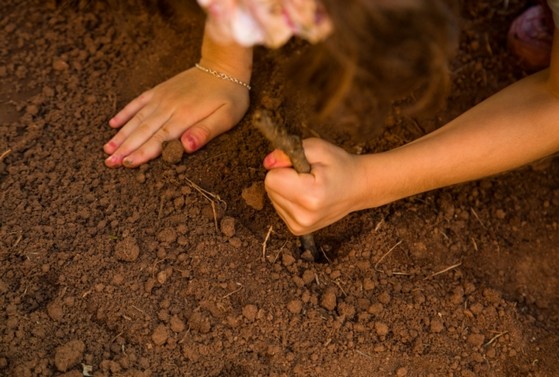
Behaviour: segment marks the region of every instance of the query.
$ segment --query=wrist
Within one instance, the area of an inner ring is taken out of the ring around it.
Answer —
[[[233,42],[225,43],[219,43],[214,40],[205,32],[203,40],[201,52],[201,58],[199,64],[209,69],[221,72],[229,76],[234,77],[240,81],[247,83],[250,82],[252,72],[253,50],[252,48],[239,45]]]

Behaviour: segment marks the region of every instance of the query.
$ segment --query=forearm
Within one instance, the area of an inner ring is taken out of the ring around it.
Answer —
[[[205,31],[201,51],[201,59],[200,63],[204,66],[225,73],[238,79],[244,82],[250,82],[252,70],[253,49],[239,45],[233,42],[223,43],[216,41]]]
[[[548,71],[544,71],[518,82],[491,97],[436,131],[400,148],[388,152],[363,157],[362,203],[365,208],[370,208],[429,190],[477,179],[513,169],[559,151],[559,99],[551,93],[548,84]]]

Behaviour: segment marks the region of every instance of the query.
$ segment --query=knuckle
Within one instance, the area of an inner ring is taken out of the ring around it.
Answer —
[[[145,120],[147,116],[146,116],[145,112],[141,110],[137,113],[136,114],[134,117],[138,123],[143,124]]]
[[[145,103],[151,100],[153,91],[152,89],[145,91],[138,96],[138,101],[142,102],[140,103]]]
[[[153,136],[154,140],[155,140],[160,143],[167,141],[170,133],[167,127],[161,127]]]

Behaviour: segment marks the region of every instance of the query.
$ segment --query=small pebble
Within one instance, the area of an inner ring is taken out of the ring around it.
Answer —
[[[330,311],[332,311],[336,308],[337,304],[337,298],[335,292],[334,292],[330,290],[326,292],[325,292],[321,299],[320,304],[322,307]]]
[[[118,260],[128,262],[132,262],[134,261],[139,257],[140,249],[135,238],[131,237],[127,237],[117,243],[115,247],[115,255]]]
[[[292,314],[299,314],[302,310],[303,305],[301,301],[299,300],[293,300],[288,303],[287,308]]]
[[[68,63],[61,59],[55,59],[52,65],[54,70],[59,71],[63,71],[68,69],[69,67]]]
[[[221,221],[220,226],[222,232],[225,236],[230,238],[234,236],[235,236],[236,232],[236,227],[235,229],[236,222],[234,218],[229,216],[225,216]]]
[[[85,344],[80,340],[72,340],[67,343],[63,345],[56,348],[54,358],[55,366],[59,372],[65,372],[76,365],[82,360],[85,349]]]
[[[431,319],[430,327],[430,331],[433,333],[439,333],[443,331],[444,329],[444,325],[442,321],[436,318],[432,320]]]
[[[170,324],[171,330],[177,333],[184,331],[185,327],[185,323],[176,315],[173,315],[170,320]]]
[[[485,337],[484,335],[480,334],[470,334],[467,338],[467,343],[475,347],[479,348],[484,343]]]
[[[162,159],[166,162],[170,164],[175,164],[179,163],[182,159],[184,152],[184,148],[182,144],[179,139],[175,139],[168,142],[164,143],[162,153]]]
[[[262,182],[254,182],[250,187],[243,189],[241,195],[247,205],[257,210],[261,210],[264,208],[265,198],[265,191],[264,186]]]
[[[379,322],[375,322],[374,326],[377,334],[378,335],[382,337],[387,335],[389,331],[389,327],[385,323]]]
[[[157,345],[162,345],[167,341],[168,337],[168,331],[165,325],[161,324],[155,328],[155,329],[151,337],[153,342]]]
[[[249,304],[250,305],[247,305],[242,309],[242,313],[245,318],[250,321],[254,321],[255,320],[257,315],[258,309],[255,305]]]
[[[397,377],[403,377],[407,376],[408,373],[407,368],[403,367],[397,369],[396,374]]]

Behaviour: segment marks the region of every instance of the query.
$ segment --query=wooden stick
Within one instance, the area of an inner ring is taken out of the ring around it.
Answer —
[[[268,112],[263,110],[256,110],[253,116],[253,122],[257,129],[271,142],[274,147],[283,151],[290,159],[295,170],[301,174],[307,174],[311,172],[311,167],[306,158],[301,139],[295,135],[288,134],[285,129],[279,127],[272,121]],[[307,250],[311,255],[313,260],[317,262],[319,255],[318,249],[311,233],[300,237],[303,250],[303,255]]]

